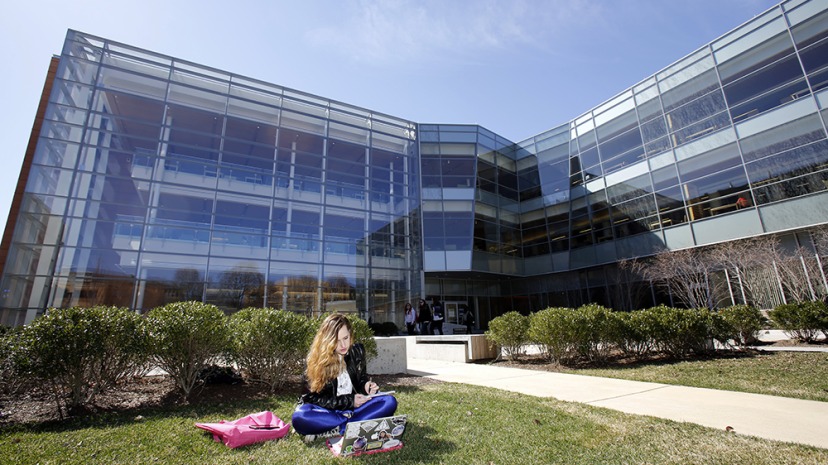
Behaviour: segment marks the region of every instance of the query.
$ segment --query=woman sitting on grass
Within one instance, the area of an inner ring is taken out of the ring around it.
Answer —
[[[304,392],[292,416],[292,426],[297,433],[305,436],[305,441],[309,442],[319,437],[331,437],[343,434],[346,422],[386,417],[393,415],[398,404],[394,396],[385,395],[372,398],[368,396],[379,391],[378,385],[368,378],[364,346],[360,344],[352,344],[352,328],[348,319],[342,314],[333,314],[325,318],[313,341],[307,360],[305,379]]]

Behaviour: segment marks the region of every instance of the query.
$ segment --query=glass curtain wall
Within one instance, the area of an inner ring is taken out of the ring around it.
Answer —
[[[2,323],[28,321],[46,307],[105,303],[145,310],[170,301],[192,299],[216,303],[227,310],[264,305],[311,313],[331,309],[358,311],[384,321],[424,291],[423,270],[435,279],[509,278],[497,294],[486,287],[487,308],[510,308],[516,301],[531,307],[549,302],[612,301],[618,260],[824,224],[828,182],[828,6],[822,1],[791,0],[780,4],[568,122],[517,144],[475,125],[421,125],[74,32],[68,36],[38,142],[2,280]],[[438,283],[436,293],[447,294],[446,286]],[[665,300],[652,292],[650,301]]]
[[[536,161],[543,207],[531,203],[537,183],[532,177],[520,177],[523,252],[527,275],[583,268],[578,286],[586,298],[567,297],[566,302],[607,300],[614,293],[614,270],[594,273],[596,265],[660,252],[783,230],[793,226],[775,218],[774,205],[818,202],[828,185],[828,151],[825,122],[828,79],[828,14],[823,3],[785,2],[572,121],[519,144],[526,157]],[[557,275],[560,280],[539,278],[549,302],[562,302],[564,274]],[[802,219],[801,226],[823,223],[825,218]],[[519,284],[513,288],[527,291],[533,287]]]
[[[672,242],[664,231],[777,202],[816,194],[828,189],[828,155],[823,106],[828,85],[828,49],[828,12],[817,2],[790,2],[770,11],[627,90],[575,120],[517,145],[519,170],[520,214],[527,274],[585,267],[686,245]],[[492,184],[480,168],[481,190]],[[766,226],[762,231],[745,231],[743,235],[773,231]],[[705,241],[697,237],[688,245],[704,245]],[[533,258],[552,254],[553,260]],[[556,257],[556,253],[569,252],[568,257]]]
[[[529,276],[581,269],[568,281],[565,274],[534,278],[532,286],[514,280],[512,302],[557,302],[611,301],[618,288],[614,263],[621,259],[651,255],[664,250],[685,248],[822,223],[825,218],[803,217],[792,224],[776,206],[801,204],[805,211],[812,202],[821,203],[828,185],[828,142],[825,121],[828,85],[828,12],[822,3],[794,1],[781,4],[570,122],[518,144],[510,144],[478,153],[472,270]],[[511,269],[503,265],[511,226],[520,231],[519,266]],[[665,301],[646,287],[638,301]]]
[[[420,195],[416,127],[413,123],[69,31],[35,154],[3,279],[3,324],[27,323],[46,307],[117,305],[144,311],[172,301],[197,300],[216,304],[229,313],[245,307],[267,306],[314,314],[328,310],[350,311],[393,322],[396,308],[421,292]]]
[[[477,126],[469,125],[420,125],[420,147],[422,172],[423,204],[424,268],[426,272],[432,271],[469,270],[471,266],[475,217],[476,167],[478,153],[484,150],[482,144],[494,145],[495,135]]]

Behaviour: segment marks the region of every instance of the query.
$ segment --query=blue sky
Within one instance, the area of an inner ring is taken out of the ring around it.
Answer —
[[[422,123],[478,124],[517,142],[572,119],[777,4],[771,0],[238,0],[232,2],[208,0],[68,1],[14,0],[6,3],[0,22],[4,66],[0,78],[5,110],[0,113],[0,127],[4,161],[0,176],[0,226],[5,224],[50,57],[60,53],[67,29],[74,29],[175,57]]]

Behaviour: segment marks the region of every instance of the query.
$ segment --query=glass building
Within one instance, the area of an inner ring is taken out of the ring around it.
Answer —
[[[596,302],[613,307],[618,261],[773,233],[799,243],[810,228],[828,223],[828,1],[788,0],[562,125],[517,144],[476,125],[417,123],[69,30],[61,55],[53,60],[0,251],[0,324],[25,324],[49,307],[107,304],[145,311],[168,302],[193,299],[213,303],[230,312],[249,306],[268,306],[300,312],[355,311],[376,321],[402,322],[402,304],[426,295],[443,299],[451,323],[465,310],[475,311],[479,325],[509,310],[527,311]],[[646,306],[660,301],[655,292]]]

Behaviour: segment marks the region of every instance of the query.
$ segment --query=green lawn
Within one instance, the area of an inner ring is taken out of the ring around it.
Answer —
[[[828,450],[752,438],[694,425],[631,415],[605,409],[459,384],[440,383],[417,386],[385,386],[397,390],[400,413],[409,415],[410,421],[402,450],[353,459],[364,463],[525,464],[803,464],[828,463]],[[295,395],[212,405],[183,406],[173,409],[132,411],[122,414],[105,414],[58,423],[15,427],[0,431],[0,464],[292,464],[343,463],[344,459],[334,458],[321,440],[308,445],[293,433],[281,440],[230,450],[195,427],[194,423],[233,419],[262,410],[270,410],[288,422],[294,406]]]
[[[648,364],[626,367],[616,367],[589,369],[565,369],[561,372],[679,385],[737,391],[821,401],[828,401],[828,352],[763,352],[757,355],[736,357]]]

